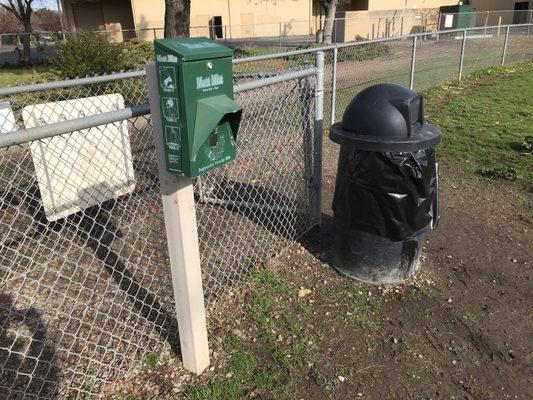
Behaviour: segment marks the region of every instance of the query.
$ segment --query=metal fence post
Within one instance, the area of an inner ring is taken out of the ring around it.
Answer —
[[[506,32],[505,36],[503,49],[502,53],[501,64],[502,66],[505,65],[505,60],[507,51],[509,35],[510,31],[510,26],[507,26],[506,28]]]
[[[461,80],[463,75],[463,71],[464,59],[466,44],[467,34],[467,30],[464,30],[463,32],[463,36],[461,50],[460,57],[460,61],[458,73],[458,79]]]
[[[315,94],[315,111],[314,134],[314,154],[314,174],[313,185],[314,195],[313,214],[317,224],[321,224],[321,204],[322,182],[322,167],[323,125],[324,91],[324,57],[325,55],[323,51],[318,51],[315,56],[316,73]]]
[[[281,51],[282,45],[282,24],[280,21],[279,26],[279,51]]]
[[[439,13],[438,21],[437,24],[436,41],[438,42],[440,38],[440,32],[442,20],[442,13]]]
[[[530,31],[531,25],[533,21],[533,10],[530,10],[529,15],[528,27],[527,34],[528,38],[530,35]]]
[[[410,73],[409,84],[409,89],[413,91],[414,83],[415,72],[416,62],[416,52],[418,35],[417,37],[416,33],[413,37],[412,57]]]
[[[335,116],[336,114],[336,97],[337,65],[338,51],[338,47],[336,44],[336,46],[333,50],[333,54],[332,77],[332,81],[331,104],[331,110],[330,125],[334,123],[336,118]]]
[[[314,140],[313,117],[313,111],[314,105],[312,101],[313,97],[311,82],[308,76],[303,79],[303,85],[301,86],[300,97],[302,104],[303,123],[302,127],[304,133],[303,138],[304,172],[304,178],[306,183],[307,195],[311,212],[314,218],[315,203],[314,176],[313,166],[314,162],[313,144]],[[304,66],[308,67],[307,63],[304,63]]]
[[[155,63],[149,63],[147,67],[147,79],[155,146],[157,156],[160,186],[165,222],[166,233],[180,341],[183,363],[184,367],[190,371],[199,374],[209,365],[209,353],[203,291],[200,264],[197,226],[193,188],[191,179],[170,174],[166,170],[161,121],[157,76]]]

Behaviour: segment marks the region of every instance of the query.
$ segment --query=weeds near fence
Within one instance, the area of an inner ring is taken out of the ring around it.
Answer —
[[[530,135],[525,138],[521,146],[522,149],[525,153],[529,153],[533,152],[533,136]]]

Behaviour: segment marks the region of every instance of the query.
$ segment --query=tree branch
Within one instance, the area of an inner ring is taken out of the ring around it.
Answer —
[[[1,6],[9,12],[13,14],[22,24],[23,22],[23,17],[16,5],[14,4],[12,0],[7,0],[9,4],[1,3],[0,2],[0,6]]]
[[[18,12],[14,4],[13,4],[11,0],[8,0],[9,5],[2,3],[0,3],[0,7],[1,6],[9,12],[12,13],[22,24],[22,17]]]

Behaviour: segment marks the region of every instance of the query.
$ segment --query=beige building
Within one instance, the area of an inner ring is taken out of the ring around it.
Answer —
[[[430,30],[435,30],[438,24],[439,7],[443,6],[458,5],[458,0],[352,0],[351,4],[341,7],[336,16],[338,18],[335,25],[334,39],[339,42],[350,41],[360,38],[371,39],[394,36],[398,36]]]
[[[191,0],[191,36],[205,36],[223,38],[240,38],[299,35],[312,35],[323,26],[324,11],[316,0]],[[358,37],[375,38],[407,34],[424,30],[428,31],[435,30],[438,24],[440,6],[458,5],[458,0],[352,0],[338,8],[335,36],[336,41],[349,41]],[[120,41],[136,37],[150,39],[163,36],[164,16],[164,0],[61,0],[65,26],[67,30],[74,32],[79,30],[104,31],[109,41]],[[472,0],[472,7],[480,12],[478,19],[487,19],[489,24],[497,24],[501,15],[505,23],[513,23],[513,13],[492,13],[487,17],[482,11],[491,10],[531,8],[533,1],[487,0]],[[476,21],[476,25],[482,25],[484,21]]]
[[[210,36],[234,38],[270,36],[279,35],[280,31],[283,35],[310,34],[313,28],[309,22],[313,20],[314,0],[270,0],[266,1],[234,0],[191,0],[191,36]],[[145,30],[136,36],[151,39],[162,36],[164,24],[164,0],[61,0],[66,29],[73,32],[80,30],[97,31],[108,31],[107,37],[114,42],[129,38],[127,32],[120,33],[110,32],[130,29]]]

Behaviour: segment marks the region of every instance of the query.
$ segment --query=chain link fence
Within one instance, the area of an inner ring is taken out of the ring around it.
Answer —
[[[283,69],[300,69],[314,62],[314,54],[319,50],[325,52],[325,105],[324,126],[329,126],[333,122],[341,118],[345,108],[354,96],[366,87],[383,82],[396,83],[416,90],[420,90],[444,83],[483,68],[525,61],[533,59],[533,24],[501,26],[450,30],[383,39],[336,44],[275,54],[250,57],[235,61],[235,70],[242,73],[243,77],[253,76],[254,71],[266,74]]]
[[[146,104],[129,116],[74,129],[0,148],[0,398],[90,398],[106,394],[106,383],[120,380],[154,350],[164,347],[175,354],[180,353],[151,121]],[[316,113],[316,77],[312,75],[237,92],[236,99],[245,111],[238,137],[238,160],[203,176],[194,183],[202,269],[206,302],[211,308],[224,291],[245,279],[253,267],[278,254],[317,222],[317,161],[321,156],[314,128]],[[533,60],[532,25],[470,29],[330,46],[236,60],[234,66],[236,83],[250,82],[314,66],[317,51],[324,52],[325,126],[340,118],[348,102],[364,88],[380,82],[394,82],[418,90],[440,84],[483,67]],[[146,79],[143,71],[21,88],[0,89],[0,139],[14,131],[44,124],[49,132],[72,121],[136,108],[147,101]]]
[[[102,393],[104,382],[116,380],[162,344],[179,355],[173,296],[150,115],[136,117],[2,149],[0,165],[0,364],[0,398],[84,398]],[[224,289],[241,281],[253,267],[274,256],[309,229],[314,222],[310,212],[310,162],[313,150],[312,131],[314,77],[307,77],[240,93],[235,97],[245,110],[239,136],[239,160],[207,175],[196,182],[197,212],[203,277],[207,304],[212,307]],[[56,89],[14,94],[4,98],[10,105],[14,119],[4,118],[2,129],[5,134],[19,122],[27,127],[85,117],[144,102],[147,98],[145,77]]]
[[[483,68],[533,60],[533,25],[514,25],[510,26],[468,29],[419,34],[406,37],[338,45],[326,49],[326,102],[325,127],[340,119],[347,105],[355,95],[365,88],[381,82],[395,83],[418,90],[433,87],[464,76],[472,72]]]
[[[437,8],[423,8],[410,10],[354,11],[337,13],[345,17],[334,18],[332,40],[336,43],[350,42],[359,38],[374,39],[400,37],[410,33],[435,33],[440,30],[445,31],[464,27],[471,28],[533,23],[533,10],[496,10],[454,13],[441,11]],[[316,45],[322,36],[324,18],[318,16],[312,19],[250,24],[215,24],[214,19],[208,24],[190,26],[190,37],[207,37],[234,48],[242,49],[245,54],[248,50],[271,53]],[[32,59],[37,62],[54,58],[56,54],[53,38],[61,39],[77,33],[71,32],[64,35],[60,32],[36,32],[29,34],[21,32],[0,33],[0,64],[17,64],[22,58],[22,41],[28,36],[32,49]],[[109,29],[92,32],[112,43],[119,43],[137,39],[150,41],[164,37],[164,28],[159,27],[132,29]]]

